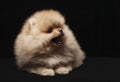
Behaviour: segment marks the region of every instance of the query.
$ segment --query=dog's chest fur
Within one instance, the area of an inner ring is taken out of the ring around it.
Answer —
[[[66,49],[63,47],[62,46],[56,47],[50,46],[52,47],[49,46],[44,48],[42,48],[44,49],[39,51],[41,52],[36,53],[34,57],[37,64],[45,65],[49,67],[52,67],[62,64],[64,65],[69,63],[73,61],[74,58],[73,57],[69,52],[69,55],[67,49]]]

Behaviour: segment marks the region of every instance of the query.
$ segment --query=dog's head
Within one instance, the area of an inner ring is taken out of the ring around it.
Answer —
[[[38,34],[48,34],[52,33],[53,34],[53,38],[52,36],[51,41],[58,44],[62,44],[64,40],[63,41],[64,31],[65,21],[63,16],[57,11],[51,10],[46,10],[38,12],[32,16],[29,20],[29,24],[30,28],[28,29],[32,29],[31,32],[32,33],[37,35]]]

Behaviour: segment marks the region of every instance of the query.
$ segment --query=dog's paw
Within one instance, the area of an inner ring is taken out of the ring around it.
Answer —
[[[65,67],[60,67],[58,68],[54,71],[58,74],[68,74],[69,72],[71,70]]]
[[[39,75],[46,76],[54,76],[55,74],[54,70],[52,69],[39,69],[38,72]]]

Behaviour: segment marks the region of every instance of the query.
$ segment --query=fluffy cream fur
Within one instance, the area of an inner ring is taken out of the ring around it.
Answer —
[[[45,10],[37,12],[27,19],[25,23],[22,28],[21,32],[18,35],[15,41],[15,48],[14,46],[16,58],[16,62],[19,68],[25,70],[29,72],[34,73],[45,76],[52,76],[56,74],[54,73],[61,74],[67,74],[74,68],[80,66],[85,58],[85,54],[84,53],[81,49],[76,40],[72,32],[69,28],[65,23],[64,17],[57,11],[53,10]],[[64,32],[64,35],[60,37],[63,42],[62,44],[56,43],[51,40],[61,35],[60,29],[61,30]],[[49,31],[50,29],[50,33]]]

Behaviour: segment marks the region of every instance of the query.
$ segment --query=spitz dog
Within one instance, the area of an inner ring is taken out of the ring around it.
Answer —
[[[74,35],[70,29],[65,23],[65,20],[62,14],[61,15],[58,11],[50,9],[51,10],[45,10],[39,11],[30,16],[25,22],[22,28],[15,41],[14,49],[15,53],[16,63],[20,69],[25,70],[31,73],[33,73],[44,76],[53,76],[56,74],[67,74],[74,68],[79,67],[82,63],[83,65],[83,60],[85,59],[85,55],[83,51],[78,44],[78,43],[76,40]]]

